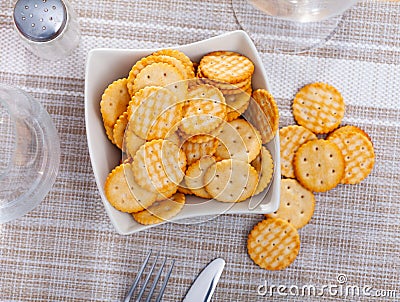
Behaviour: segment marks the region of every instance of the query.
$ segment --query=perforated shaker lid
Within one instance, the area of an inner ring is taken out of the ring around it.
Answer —
[[[67,19],[67,10],[65,4],[60,0],[18,0],[15,5],[13,16],[15,24],[19,32],[28,39],[37,42],[46,42],[54,39],[62,32],[65,27]]]

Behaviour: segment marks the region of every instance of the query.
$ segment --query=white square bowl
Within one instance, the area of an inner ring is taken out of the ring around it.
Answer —
[[[94,175],[105,209],[118,233],[128,235],[153,226],[145,226],[137,223],[130,214],[120,212],[111,206],[105,197],[104,188],[105,181],[110,171],[118,165],[122,156],[122,152],[108,140],[104,128],[100,111],[100,102],[102,94],[109,84],[117,79],[127,77],[131,68],[137,60],[154,52],[157,49],[92,49],[87,56],[85,80],[85,117],[88,146]],[[178,221],[187,218],[225,214],[237,214],[241,213],[254,214],[262,214],[276,211],[279,206],[280,196],[280,165],[279,134],[274,139],[266,145],[272,155],[274,162],[274,176],[267,194],[259,194],[250,201],[248,200],[238,203],[224,203],[213,200],[199,205],[199,198],[187,195],[186,204],[183,209],[172,221]],[[253,75],[252,82],[254,89],[262,88],[269,89],[266,73],[261,59],[254,45],[248,35],[243,31],[234,31],[216,37],[186,45],[173,47],[183,52],[193,61],[198,62],[202,56],[212,51],[225,50],[238,52],[248,57],[255,64],[255,71]]]

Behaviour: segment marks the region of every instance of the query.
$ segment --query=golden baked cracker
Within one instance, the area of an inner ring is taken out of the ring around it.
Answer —
[[[137,75],[134,81],[132,88],[132,96],[141,89],[147,86],[154,86],[165,87],[175,94],[179,101],[182,101],[186,99],[187,90],[188,86],[187,81],[183,81],[185,77],[177,68],[169,64],[165,63],[154,63],[143,68]]]
[[[212,138],[212,139],[206,142],[200,143],[193,143],[192,141],[188,140],[187,140],[183,143],[181,148],[185,152],[187,160],[187,164],[189,165],[195,162],[204,156],[209,155],[213,155],[216,151],[218,145],[218,141],[216,138]]]
[[[340,150],[343,156],[345,164],[345,169],[344,176],[340,183],[347,184],[357,184],[366,178],[371,172],[375,162],[375,155],[373,146],[370,140],[362,133],[354,131],[341,131],[329,136],[328,140],[336,144]]]
[[[156,199],[156,201],[159,201],[167,199],[174,195],[177,191],[178,189],[178,185],[175,185],[174,187],[169,190],[165,192],[158,193]]]
[[[114,124],[113,126],[109,126],[104,124],[105,130],[106,130],[106,134],[109,140],[114,144],[115,144],[113,133],[114,128]]]
[[[193,195],[192,191],[188,188],[184,178],[181,182],[178,187],[178,192],[182,193],[186,195]]]
[[[214,86],[221,90],[229,90],[234,89],[232,90],[243,89],[244,87],[248,87],[251,81],[251,77],[241,82],[235,83],[236,84],[227,83],[209,79],[203,76],[202,73],[198,73],[201,78],[200,80],[204,83]]]
[[[289,266],[296,258],[300,249],[300,240],[299,235],[295,227],[282,219],[270,218],[257,223],[251,231],[248,237],[247,246],[248,254],[253,261],[262,268],[269,270],[281,270]]]
[[[193,143],[199,143],[199,144],[208,142],[212,140],[217,137],[221,132],[223,128],[224,121],[221,121],[221,123],[217,128],[213,130],[209,133],[206,133],[194,135],[189,135],[181,131],[178,131],[179,134],[182,140],[186,141],[187,140]]]
[[[206,183],[204,181],[204,175],[209,168],[216,163],[215,157],[211,156],[204,156],[192,164],[187,168],[186,174],[184,179],[187,186],[192,193],[199,197],[206,198],[212,198],[212,196],[206,191],[205,187]],[[208,172],[211,173],[213,172]]]
[[[313,215],[315,206],[315,199],[314,194],[310,191],[301,186],[301,185],[297,180],[293,179],[281,179],[280,192],[281,192],[279,209],[275,212],[264,215],[268,218],[279,218],[284,220],[292,224],[296,229],[300,229],[308,223]]]
[[[334,87],[325,83],[321,83],[317,82],[317,83],[308,84],[299,90],[294,99],[293,104],[293,115],[298,124],[303,126],[317,134],[323,134],[331,132],[338,127],[343,118],[345,110],[345,105],[342,96],[338,90]]]
[[[231,158],[245,161],[249,163],[254,160],[261,150],[261,137],[258,131],[249,123],[243,119],[237,119],[230,122],[224,123],[221,133],[218,136],[219,143],[215,155],[220,158],[225,159]]]
[[[249,89],[239,92],[241,93],[224,95],[227,106],[229,112],[242,108],[249,103],[251,97],[251,93],[252,91],[250,87]]]
[[[143,58],[135,63],[130,72],[127,81],[127,87],[129,92],[132,97],[135,92],[134,82],[137,76],[145,67],[155,63],[165,63],[170,65],[176,68],[184,77],[184,79],[194,78],[194,73],[185,67],[185,65],[179,60],[173,57],[165,55],[151,55]]]
[[[208,168],[204,176],[205,189],[216,200],[224,202],[241,202],[252,196],[256,189],[258,182],[258,173],[251,165],[246,162],[233,159],[227,159],[218,162]]]
[[[211,85],[203,84],[191,88],[188,93],[188,101],[185,105],[184,110],[184,115],[179,127],[180,130],[189,135],[194,135],[208,133],[217,128],[226,118],[226,114],[227,110],[224,97],[218,89]]]
[[[339,184],[343,177],[344,173],[345,163],[341,152],[334,142],[321,139],[309,141],[299,147],[295,154],[293,163],[296,179],[307,189],[314,192],[324,192],[334,188]]]
[[[250,103],[251,102],[247,102],[241,107],[237,109],[229,111],[227,114],[227,121],[229,122],[234,120],[240,117],[247,109]]]
[[[364,135],[365,136],[373,143],[371,138],[365,131],[358,127],[353,125],[346,125],[336,129],[327,136],[327,139],[334,134],[341,133],[339,132],[346,131],[352,131],[359,132],[359,133]]]
[[[220,89],[221,92],[225,95],[237,94],[243,92],[241,91],[246,91],[250,89],[252,89],[252,83],[250,80],[246,85],[240,88],[226,89]]]
[[[251,60],[244,56],[238,53],[229,51],[215,51],[203,56],[199,64],[199,68],[204,76],[210,79],[217,81],[228,83],[236,83],[241,82],[251,77],[254,71],[254,65]]]
[[[187,55],[182,52],[178,50],[172,49],[162,49],[153,53],[153,55],[164,55],[168,56],[173,57],[181,61],[185,66],[187,68],[194,74],[195,68],[194,69],[194,64]]]
[[[165,192],[170,190],[181,182],[184,176],[184,172],[186,167],[186,157],[183,151],[179,149],[179,147],[170,141],[160,139],[147,142],[136,152],[134,159],[134,164],[133,169],[135,179],[140,186],[149,191],[158,193]]]
[[[275,136],[279,127],[279,112],[278,107],[273,97],[267,90],[262,89],[258,89],[252,92],[252,98],[248,107],[247,112],[245,115],[248,120],[257,128],[261,135],[263,144],[265,144],[272,140]]]
[[[128,113],[130,113],[129,120],[130,126],[137,136],[143,139],[150,140],[154,139],[165,138],[170,133],[172,128],[182,119],[182,109],[183,103],[178,101],[175,95],[171,91],[166,88],[149,86],[142,89],[136,93],[129,104]]]
[[[128,104],[131,98],[128,92],[127,87],[127,79],[123,78],[115,81],[108,86],[105,90],[102,96],[100,104],[100,109],[102,116],[103,121],[106,126],[113,127],[115,123],[122,113],[124,113],[127,109]]]
[[[298,148],[303,144],[308,141],[317,139],[316,135],[305,127],[296,125],[292,125],[290,126],[284,127],[279,130],[280,142],[281,169],[281,174],[286,177],[293,178],[295,177],[293,167],[293,161],[294,155]]]
[[[148,191],[140,187],[134,180],[132,169],[132,165],[127,163],[128,164],[122,164],[116,167],[108,176],[105,182],[104,188],[105,196],[112,206],[121,211],[131,213],[140,211],[149,206],[154,202],[155,202],[157,194]]]
[[[151,55],[143,58],[138,61],[133,65],[128,77],[126,85],[127,85],[128,91],[131,96],[135,95],[135,90],[134,83],[137,76],[145,67],[155,63],[165,63],[170,65],[174,67],[183,75],[185,79],[193,78],[194,76],[193,70],[190,72],[183,63],[179,60],[173,57],[165,55],[159,54],[161,55]]]
[[[263,145],[260,153],[251,163],[251,164],[256,170],[259,176],[259,181],[256,189],[254,193],[254,195],[256,195],[260,193],[265,189],[266,189],[269,183],[271,182],[273,174],[274,169],[274,165],[272,157],[270,152],[269,152]]]
[[[125,130],[128,123],[128,114],[129,113],[125,112],[124,113],[120,115],[113,128],[113,142],[114,140],[116,146],[122,150],[124,137]]]
[[[151,206],[140,212],[132,214],[133,218],[139,223],[145,225],[155,224],[167,221],[177,215],[182,209],[185,203],[185,195],[181,193],[177,193],[171,197],[167,199],[155,202]]]
[[[123,146],[123,150],[127,155],[128,158],[133,158],[139,149],[146,142],[147,141],[137,136],[131,128],[132,128],[128,122],[124,135]]]

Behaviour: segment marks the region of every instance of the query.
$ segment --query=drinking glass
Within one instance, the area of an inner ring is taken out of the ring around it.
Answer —
[[[236,18],[243,29],[254,39],[256,43],[261,43],[265,46],[270,47],[274,50],[285,53],[300,53],[311,49],[320,46],[331,38],[336,32],[345,18],[344,12],[356,3],[358,0],[232,0],[232,3]]]
[[[42,105],[25,92],[15,87],[0,84],[0,148],[1,152],[0,161],[0,223],[8,222],[24,215],[38,205],[49,191],[55,180],[58,171],[60,156],[60,147],[58,134],[49,115]]]

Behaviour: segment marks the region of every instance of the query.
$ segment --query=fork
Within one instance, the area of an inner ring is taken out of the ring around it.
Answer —
[[[130,301],[139,283],[141,276],[142,276],[152,254],[152,250],[150,250],[145,259],[128,293],[123,301],[128,302]],[[151,286],[147,297],[145,301],[149,302],[155,292],[156,287],[163,271],[168,257],[164,257],[161,264]],[[135,301],[140,302],[146,289],[147,285],[149,282],[156,265],[159,258],[159,254],[157,254],[156,258],[153,263],[145,279],[143,284]],[[160,289],[157,297],[155,301],[160,302],[163,295],[174,265],[175,260],[172,260],[171,266],[167,272]]]

